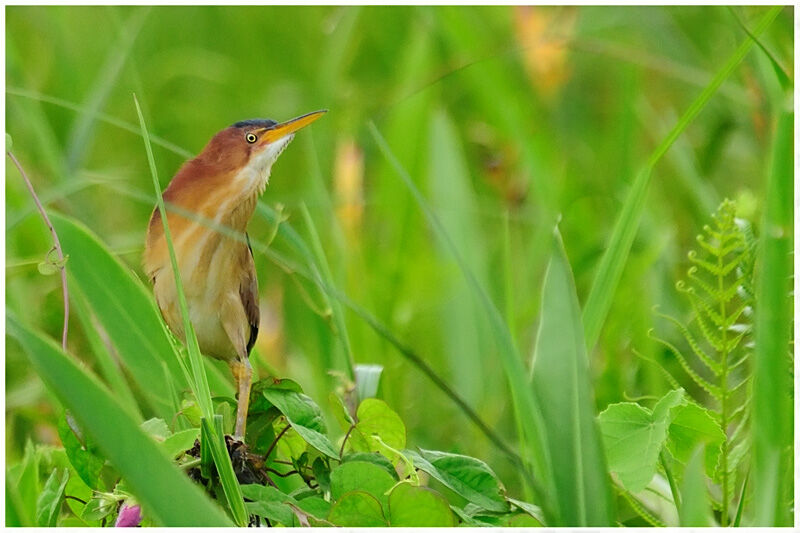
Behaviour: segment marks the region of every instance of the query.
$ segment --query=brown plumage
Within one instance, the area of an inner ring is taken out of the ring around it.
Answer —
[[[258,197],[267,185],[272,165],[294,136],[294,132],[318,118],[325,112],[319,111],[279,124],[269,120],[251,120],[237,123],[216,134],[197,157],[184,164],[163,193],[168,212],[167,217],[191,320],[201,351],[205,354],[228,362],[237,381],[239,396],[235,436],[243,440],[250,391],[251,371],[248,357],[257,336],[259,320],[258,285],[250,244],[233,237],[223,227],[246,236],[246,227],[254,211]],[[153,286],[157,304],[167,325],[180,339],[186,339],[160,211],[156,208],[151,216],[147,232],[144,259],[144,269]]]

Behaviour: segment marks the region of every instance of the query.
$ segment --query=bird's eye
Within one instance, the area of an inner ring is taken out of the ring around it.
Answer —
[[[251,144],[256,142],[257,138],[257,137],[255,134],[251,133],[247,133],[245,137],[246,141]]]

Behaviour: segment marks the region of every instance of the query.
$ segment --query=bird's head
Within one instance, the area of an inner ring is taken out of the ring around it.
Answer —
[[[294,137],[295,132],[313,122],[325,114],[326,110],[317,111],[280,123],[270,119],[253,119],[238,122],[222,130],[212,138],[195,161],[204,167],[204,173],[227,177],[228,185],[232,185],[243,191],[253,191],[262,192],[268,181],[272,166],[282,152]]]

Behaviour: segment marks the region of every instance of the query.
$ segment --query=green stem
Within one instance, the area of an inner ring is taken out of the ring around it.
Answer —
[[[727,433],[728,419],[728,390],[727,386],[728,368],[728,358],[729,352],[727,344],[727,317],[725,301],[720,298],[719,307],[721,322],[721,345],[722,349],[720,353],[721,370],[720,383],[721,405],[720,422],[725,438],[722,444],[720,463],[722,475],[721,527],[727,527],[729,519],[728,513],[729,495],[729,478],[727,465],[728,461],[728,437]],[[724,264],[723,257],[720,253],[717,258],[718,273],[717,278],[718,289],[721,295],[724,290],[724,277],[723,270]]]
[[[663,468],[669,484],[673,498],[673,501],[676,508],[676,511],[680,512],[680,507],[681,503],[680,498],[680,494],[668,463],[667,458],[663,449],[660,454],[660,461]]]

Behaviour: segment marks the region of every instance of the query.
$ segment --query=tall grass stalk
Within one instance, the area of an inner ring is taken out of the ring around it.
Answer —
[[[792,194],[794,167],[793,154],[794,112],[783,111],[778,120],[773,149],[771,168],[768,180],[759,259],[760,267],[756,288],[755,348],[753,394],[753,492],[756,526],[789,526],[792,522],[789,509],[791,499],[791,477],[786,475],[792,471],[792,390],[790,345],[792,321],[791,281],[792,275],[792,229],[793,217]]]
[[[167,214],[147,129],[138,100],[134,94],[134,100],[140,124],[156,195],[176,286],[184,328],[186,344],[191,371],[191,375],[187,377],[204,418],[208,423],[203,426],[209,436],[211,450],[228,504],[235,522],[241,526],[247,525],[248,514],[245,508],[241,489],[235,475],[223,436],[213,423],[214,414],[210,391],[197,339],[190,317],[169,227]]]

